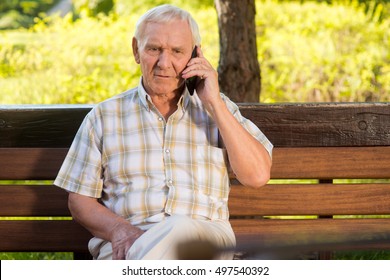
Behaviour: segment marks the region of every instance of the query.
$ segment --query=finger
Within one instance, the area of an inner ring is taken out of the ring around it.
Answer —
[[[205,72],[199,75],[199,76],[201,80],[203,80],[207,78],[207,72]]]
[[[202,58],[204,58],[204,56],[200,46],[198,46],[197,49],[197,57]]]
[[[199,66],[204,64],[204,58],[196,57],[194,58],[193,58],[188,62],[187,66],[197,65]]]
[[[187,70],[185,74],[183,71],[183,78],[188,78],[196,76],[200,79],[202,80],[207,78],[208,76],[207,70],[203,69],[192,69],[188,71]]]
[[[187,78],[195,76],[199,76],[199,77],[207,71],[207,66],[204,65],[199,63],[193,63],[191,64],[192,65],[188,64],[188,67],[182,71],[182,76],[185,78]]]
[[[118,252],[117,256],[117,260],[124,260],[125,258],[125,256],[124,251],[120,250],[122,251]]]
[[[117,250],[117,248],[113,248],[113,253],[112,258],[115,260],[124,260],[125,258],[125,251],[124,253],[123,249],[118,248]]]
[[[118,258],[118,253],[117,252],[113,250],[112,257],[113,260],[117,260]]]
[[[198,56],[199,57],[193,58],[198,60],[194,60],[201,64],[206,66],[209,67],[213,68],[210,62],[204,57],[203,52],[199,46],[197,49],[197,52]]]

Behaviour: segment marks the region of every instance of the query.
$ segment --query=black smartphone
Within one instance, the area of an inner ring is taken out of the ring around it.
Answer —
[[[191,96],[193,95],[194,91],[198,81],[198,77],[197,76],[193,76],[193,77],[186,79],[185,83],[186,83],[187,88]],[[197,47],[196,45],[192,52],[191,58],[193,58],[197,57]]]

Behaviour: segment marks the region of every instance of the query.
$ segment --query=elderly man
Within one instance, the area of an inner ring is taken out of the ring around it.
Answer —
[[[258,128],[240,114],[238,107],[219,91],[217,73],[203,55],[200,45],[200,37],[197,24],[188,12],[170,5],[163,5],[152,9],[139,19],[132,43],[134,58],[143,71],[139,86],[100,103],[87,115],[76,136],[54,184],[69,191],[69,207],[74,218],[94,235],[89,244],[90,251],[95,259],[178,259],[176,247],[180,243],[194,240],[207,241],[220,248],[234,247],[235,237],[229,222],[227,202],[230,187],[228,173],[230,168],[242,184],[251,187],[260,187],[269,181],[272,145]],[[194,93],[190,94],[185,81],[197,76]],[[233,255],[224,253],[217,258],[228,259]]]

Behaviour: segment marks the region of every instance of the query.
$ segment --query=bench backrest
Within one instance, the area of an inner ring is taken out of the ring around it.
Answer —
[[[254,238],[264,246],[322,243],[348,243],[347,248],[390,248],[389,242],[384,242],[390,234],[390,195],[390,103],[332,104],[276,104],[272,105],[250,104],[240,104],[241,112],[259,126],[275,146],[270,184],[260,189],[243,188],[232,179],[233,183],[229,203],[232,224],[238,238],[238,245]],[[74,105],[64,106],[47,105],[43,106],[0,106],[0,251],[69,251],[85,254],[90,234],[71,220],[67,205],[67,193],[51,185],[81,122],[91,107],[87,105],[78,106]],[[3,217],[25,217],[18,220],[9,220]]]
[[[265,133],[275,146],[271,176],[273,180],[265,188],[254,190],[237,186],[232,188],[230,200],[231,215],[241,218],[245,215],[250,216],[269,216],[274,219],[254,219],[249,222],[241,219],[231,221],[241,242],[253,238],[263,247],[318,244],[317,248],[336,249],[390,249],[390,156],[390,103],[373,103],[323,104],[292,104],[255,106],[247,105],[242,108],[243,114],[255,122]]]
[[[67,152],[69,146],[82,120],[91,107],[87,106],[10,106],[0,107],[0,252],[73,252],[76,259],[90,258],[87,249],[87,245],[91,235],[84,229],[72,220],[67,205],[67,193],[53,186],[52,183]]]

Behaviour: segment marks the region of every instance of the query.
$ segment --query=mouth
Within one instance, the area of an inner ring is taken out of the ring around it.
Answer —
[[[172,77],[168,75],[158,74],[153,75],[157,78],[166,79],[168,79]]]

